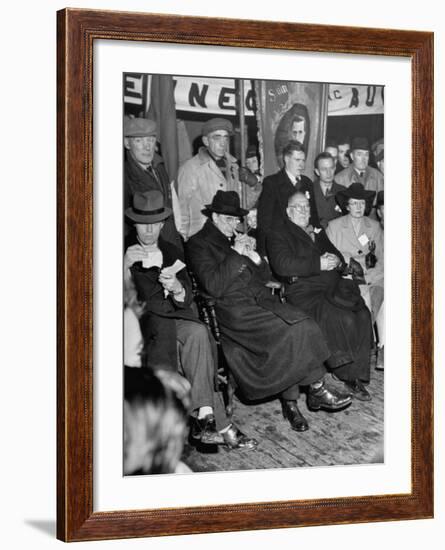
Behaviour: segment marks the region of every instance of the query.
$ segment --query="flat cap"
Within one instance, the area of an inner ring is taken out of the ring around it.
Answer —
[[[124,137],[137,137],[156,136],[156,132],[157,126],[155,121],[149,119],[143,118],[133,118],[125,116],[124,119]]]
[[[223,118],[212,118],[204,123],[202,131],[202,136],[206,136],[211,133],[218,130],[223,130],[228,131],[229,135],[233,134],[233,127],[232,123],[228,120]]]
[[[356,150],[370,150],[369,140],[365,137],[356,137],[352,139],[351,146],[351,151]]]

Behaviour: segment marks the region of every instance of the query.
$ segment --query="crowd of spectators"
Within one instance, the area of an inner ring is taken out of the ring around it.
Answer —
[[[224,118],[212,118],[203,124],[201,149],[181,166],[174,186],[170,181],[161,157],[156,152],[157,123],[149,119],[125,117],[124,124],[125,169],[124,173],[125,239],[124,270],[125,301],[124,322],[125,399],[124,420],[125,473],[177,472],[185,436],[196,446],[211,445],[253,451],[259,442],[242,432],[229,415],[215,383],[218,355],[213,334],[197,313],[192,282],[214,302],[224,356],[239,394],[248,402],[277,398],[291,429],[301,433],[310,427],[299,406],[300,394],[305,392],[308,409],[338,412],[350,406],[353,400],[369,401],[373,398],[369,390],[372,350],[379,348],[376,368],[382,369],[384,353],[383,169],[384,147],[381,139],[371,147],[367,137],[357,136],[326,140],[326,146],[315,158],[312,178],[308,176],[305,147],[296,136],[282,148],[283,169],[263,179],[257,148],[251,145],[246,152],[246,166],[240,167],[236,158],[229,153],[233,124]],[[240,196],[248,196],[242,186],[262,190],[254,204],[241,205]],[[270,281],[281,287],[280,295],[270,293]]]

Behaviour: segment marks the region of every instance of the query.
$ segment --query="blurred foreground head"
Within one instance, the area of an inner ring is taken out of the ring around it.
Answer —
[[[186,430],[187,413],[183,403],[174,390],[164,384],[151,370],[143,368],[133,368],[125,367],[124,394],[124,475],[173,473],[179,461],[182,452]]]

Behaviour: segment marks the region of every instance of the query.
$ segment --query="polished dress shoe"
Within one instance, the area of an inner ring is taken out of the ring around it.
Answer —
[[[308,422],[299,409],[296,400],[288,400],[282,399],[281,403],[282,407],[283,417],[288,420],[289,420],[291,427],[294,431],[301,432],[307,431],[309,428]]]
[[[213,414],[209,414],[202,418],[192,417],[191,421],[190,436],[191,440],[196,443],[200,443],[206,445],[221,445],[225,443],[223,436],[216,429],[215,419]]]
[[[343,393],[333,388],[328,388],[324,382],[309,385],[307,397],[307,405],[310,410],[316,411],[322,409],[328,411],[337,411],[345,408],[351,404],[352,400],[351,396]]]
[[[237,449],[254,450],[258,445],[258,441],[252,438],[247,437],[244,433],[242,433],[233,423],[230,428],[221,434],[224,440],[224,444],[231,450]]]
[[[360,380],[356,379],[349,381],[344,381],[344,383],[351,396],[355,399],[362,401],[371,401],[371,395]]]

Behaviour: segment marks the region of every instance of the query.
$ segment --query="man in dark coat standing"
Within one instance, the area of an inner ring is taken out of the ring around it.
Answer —
[[[297,431],[308,430],[308,424],[298,408],[299,385],[308,386],[307,404],[310,409],[338,410],[349,405],[352,398],[327,388],[323,380],[326,370],[323,363],[330,355],[318,325],[303,311],[288,304],[284,304],[265,287],[271,276],[268,266],[254,249],[252,238],[236,232],[236,226],[247,211],[241,208],[238,193],[231,191],[218,191],[212,202],[204,211],[209,217],[203,228],[186,242],[186,253],[198,282],[216,301],[216,312],[220,327],[222,347],[230,369],[243,395],[251,401],[280,395],[284,417],[289,419],[292,428]]]
[[[144,364],[155,369],[181,369],[191,385],[192,410],[196,413],[192,418],[191,438],[205,444],[227,445],[231,448],[255,448],[256,441],[248,438],[233,425],[227,417],[220,395],[214,392],[213,385],[215,368],[208,329],[198,318],[192,306],[193,298],[191,284],[186,272],[182,251],[164,239],[160,235],[164,223],[172,215],[172,210],[164,205],[163,193],[156,191],[136,192],[133,198],[133,205],[125,210],[126,217],[135,225],[138,242],[127,249],[124,259],[124,278],[132,277],[140,301],[144,303],[144,312],[141,317],[141,328],[144,340]]]
[[[314,170],[318,178],[313,184],[314,196],[321,227],[326,230],[329,221],[343,215],[343,213],[336,201],[335,194],[339,191],[344,190],[344,187],[338,184],[334,181],[335,171],[335,161],[329,152],[322,152],[316,158],[314,162]]]
[[[168,208],[172,208],[172,196],[170,182],[163,160],[156,152],[156,142],[157,126],[155,121],[144,118],[136,118],[124,117],[124,146],[126,150],[126,156],[124,166],[124,209],[131,207],[133,195],[137,192],[156,190],[160,191],[164,198],[165,204]],[[180,237],[176,229],[173,216],[171,216],[165,221],[162,231],[162,236],[165,240],[173,243],[177,246],[182,246]],[[124,227],[126,235],[130,233],[131,228],[128,224]],[[131,236],[126,243],[133,241]]]
[[[334,369],[337,377],[344,381],[348,389],[355,398],[364,401],[371,400],[370,394],[362,382],[369,382],[370,374],[370,353],[372,338],[372,329],[369,311],[361,297],[358,285],[352,280],[342,278],[344,263],[342,255],[329,240],[324,230],[313,228],[309,223],[309,202],[304,194],[297,193],[290,197],[287,210],[288,219],[284,223],[277,225],[267,238],[267,244],[271,266],[274,272],[285,285],[285,295],[288,302],[300,308],[312,317],[319,325],[327,341],[331,354],[329,366]]]
[[[283,156],[284,168],[278,172],[264,179],[262,191],[258,203],[258,251],[262,257],[267,254],[266,245],[266,237],[276,220],[285,220],[288,197],[297,191],[302,191],[309,199],[311,207],[311,224],[318,228],[320,224],[313,189],[313,182],[302,173],[305,167],[305,161],[306,155],[303,147],[298,141],[290,141],[283,149]]]

